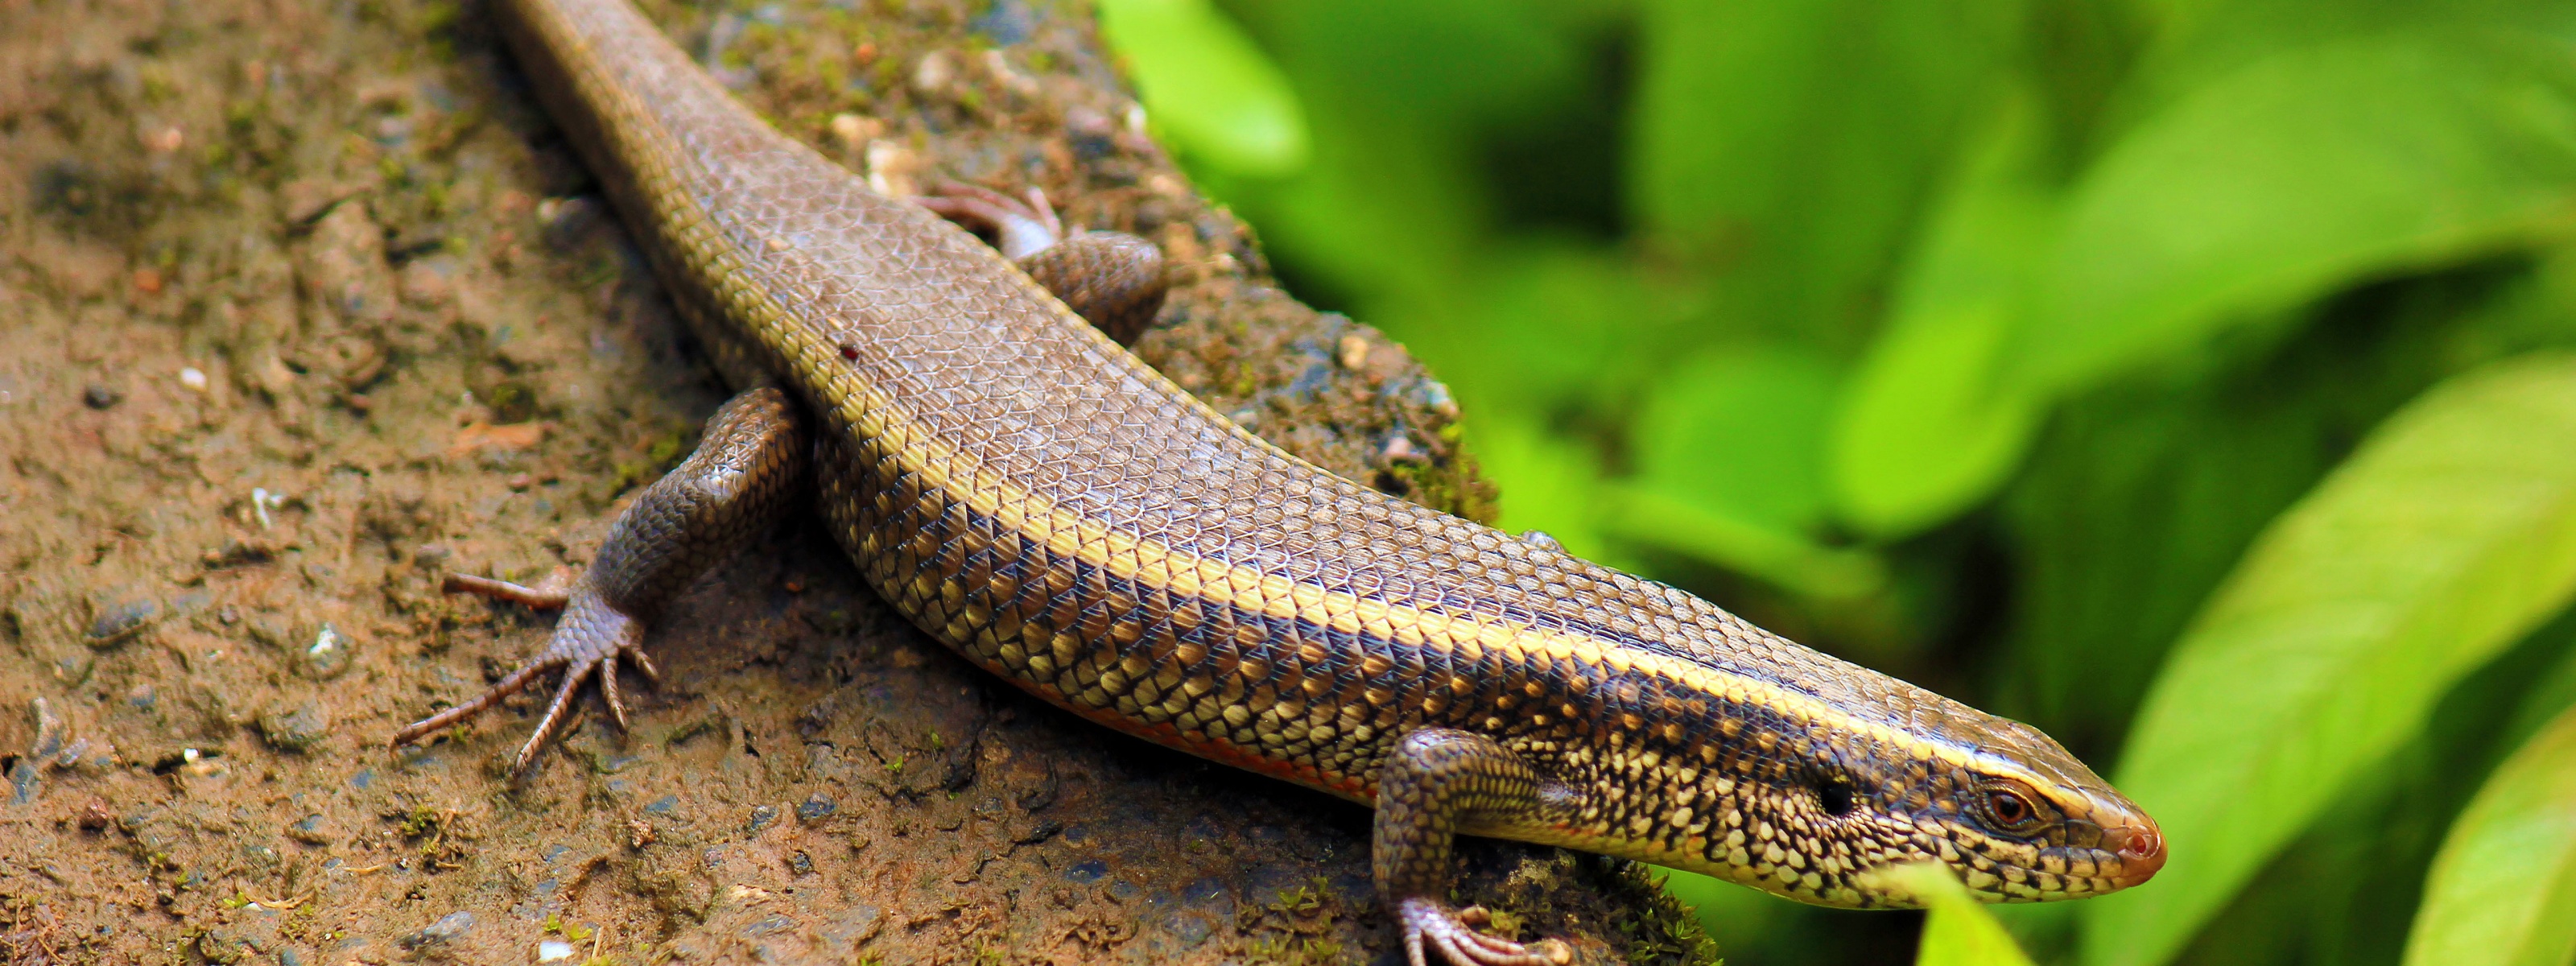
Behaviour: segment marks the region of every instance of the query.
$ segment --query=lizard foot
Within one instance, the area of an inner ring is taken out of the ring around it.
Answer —
[[[996,247],[1009,259],[1022,260],[1065,239],[1065,228],[1041,189],[1031,186],[1023,200],[978,186],[956,182],[942,182],[934,187],[935,195],[914,199],[916,203],[948,220],[970,226],[982,226],[996,233]]]
[[[1022,200],[974,185],[950,182],[935,186],[936,196],[914,199],[923,207],[963,226],[989,228],[999,251],[1054,296],[1121,345],[1132,347],[1159,312],[1168,289],[1160,250],[1142,238],[1120,232],[1068,231],[1040,189],[1030,186]]]
[[[461,723],[500,703],[503,699],[525,689],[547,670],[563,669],[562,681],[542,718],[513,761],[512,772],[524,771],[564,721],[565,713],[581,684],[596,673],[603,695],[620,730],[627,730],[629,721],[618,684],[617,663],[621,657],[658,688],[661,676],[641,648],[642,624],[598,602],[597,597],[576,592],[548,648],[473,699],[409,725],[394,735],[390,743],[396,748]],[[507,598],[545,607],[543,594],[533,600],[510,594]],[[483,587],[465,586],[470,592],[487,593]],[[456,578],[450,579],[450,587],[460,587]]]
[[[1423,896],[1400,900],[1398,918],[1410,966],[1441,966],[1426,960],[1425,947],[1437,952],[1443,962],[1452,966],[1562,966],[1572,960],[1572,950],[1561,941],[1551,938],[1526,945],[1477,932],[1477,927],[1490,923],[1490,915],[1480,905],[1453,912],[1441,903]]]

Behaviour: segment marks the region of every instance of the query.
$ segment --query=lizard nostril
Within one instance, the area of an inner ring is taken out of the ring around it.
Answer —
[[[2130,884],[2142,882],[2160,871],[2167,859],[2165,846],[2159,830],[2152,821],[2140,816],[2135,824],[2119,826],[2114,829],[2115,850],[2124,863],[2119,878]]]

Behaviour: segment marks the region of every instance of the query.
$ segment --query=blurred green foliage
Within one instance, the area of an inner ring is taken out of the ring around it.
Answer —
[[[2163,820],[2175,858],[2155,883],[2101,901],[1995,909],[2040,963],[2576,963],[2576,498],[2576,4],[2535,0],[1103,0],[1109,23],[1161,129],[1204,183],[1258,227],[1290,288],[1399,337],[1451,383],[1511,528],[1545,529],[1576,553],[1689,587],[1790,636],[2043,727]],[[1917,918],[1805,909],[1693,876],[1675,876],[1733,963],[1890,962],[1913,948]],[[1977,961],[1983,916],[1943,911],[1923,935],[1923,962]]]

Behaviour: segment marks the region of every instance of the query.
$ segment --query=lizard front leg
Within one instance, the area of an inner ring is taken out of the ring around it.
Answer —
[[[1571,960],[1571,950],[1555,938],[1526,945],[1477,932],[1490,919],[1480,907],[1454,911],[1445,900],[1455,835],[1461,827],[1504,825],[1532,819],[1544,808],[1545,785],[1526,761],[1483,734],[1443,728],[1413,730],[1400,739],[1379,776],[1372,854],[1375,883],[1382,903],[1395,914],[1411,966],[1427,966],[1426,947],[1454,966],[1558,966]]]

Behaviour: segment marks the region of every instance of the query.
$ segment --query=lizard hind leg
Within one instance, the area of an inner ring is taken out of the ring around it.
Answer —
[[[1130,234],[1106,231],[1066,231],[1041,190],[1031,187],[1025,202],[981,187],[951,182],[939,185],[934,196],[916,199],[917,203],[949,220],[970,226],[981,225],[994,232],[998,249],[1035,282],[1122,346],[1132,347],[1159,312],[1168,290],[1162,253],[1152,242]]]
[[[534,733],[518,754],[513,770],[524,770],[562,725],[574,694],[595,673],[600,675],[602,694],[621,730],[630,722],[614,673],[621,658],[658,685],[659,673],[640,648],[645,630],[667,602],[717,561],[729,556],[770,525],[804,488],[805,442],[794,408],[782,390],[765,386],[746,391],[721,407],[708,423],[701,444],[678,468],[645,488],[619,516],[589,568],[565,590],[530,588],[483,578],[450,578],[451,592],[471,592],[540,607],[562,606],[565,610],[544,650],[475,698],[402,728],[391,740],[397,747],[462,723],[528,686],[543,672],[561,667],[563,678]]]

